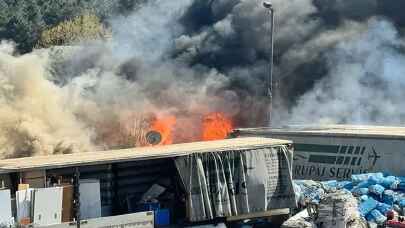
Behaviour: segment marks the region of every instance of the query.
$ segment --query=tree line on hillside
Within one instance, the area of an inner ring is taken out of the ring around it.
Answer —
[[[104,31],[104,25],[108,24],[108,19],[116,15],[128,15],[141,3],[147,0],[63,0],[59,1],[51,0],[0,0],[0,40],[14,40],[20,53],[26,53],[31,51],[35,47],[45,47],[53,45],[60,45],[65,43],[64,37],[67,43],[74,40],[78,39],[79,34],[93,38]]]

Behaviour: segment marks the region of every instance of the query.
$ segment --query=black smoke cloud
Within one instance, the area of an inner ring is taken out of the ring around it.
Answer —
[[[66,81],[67,75],[74,77],[94,68],[104,71],[114,71],[114,74],[138,85],[141,89],[144,97],[153,98],[148,101],[164,109],[172,107],[178,108],[178,112],[188,112],[188,102],[179,102],[186,93],[166,93],[170,89],[186,86],[194,89],[205,86],[205,81],[210,72],[216,72],[221,78],[215,86],[206,90],[214,96],[231,103],[234,117],[239,127],[265,126],[269,100],[266,96],[266,80],[269,70],[268,64],[270,59],[269,40],[270,25],[268,12],[263,8],[261,0],[246,1],[242,0],[178,0],[166,5],[166,9],[160,8],[161,1],[149,1],[128,17],[114,18],[111,22],[115,37],[114,44],[110,52],[106,52],[105,44],[87,46],[65,65],[60,81]],[[274,124],[288,122],[297,103],[303,95],[313,90],[317,82],[329,75],[331,69],[328,57],[338,44],[352,39],[367,31],[371,18],[390,21],[399,32],[404,25],[405,19],[401,11],[403,3],[392,0],[360,0],[356,1],[344,0],[274,0],[273,4],[276,10],[274,88]],[[160,73],[151,73],[151,68],[161,69]],[[167,72],[172,76],[164,77]]]
[[[312,90],[318,81],[329,75],[331,70],[329,57],[339,43],[349,41],[368,30],[372,19],[388,21],[393,24],[395,30],[402,31],[405,21],[405,17],[401,9],[405,7],[404,2],[379,0],[364,0],[352,1],[348,0],[278,1],[273,1],[276,10],[275,73],[275,125],[279,122],[288,122],[288,115],[295,107],[302,96]],[[247,106],[257,104],[261,106],[265,104],[267,100],[263,98],[265,87],[265,79],[268,73],[269,47],[269,18],[262,6],[262,1],[205,1],[195,0],[180,20],[185,29],[184,33],[175,40],[176,46],[174,53],[174,58],[181,59],[191,66],[196,65],[202,65],[212,68],[216,68],[230,79],[229,89],[234,90],[242,99],[242,103]],[[257,112],[265,112],[265,108],[241,115],[242,123],[249,123],[255,125],[264,125],[263,116],[258,117]],[[337,121],[343,123],[349,122],[342,118]],[[246,102],[242,97],[249,97]],[[249,100],[252,96],[257,99]],[[374,121],[363,121],[369,123]]]
[[[179,119],[175,127],[179,135],[199,133],[198,124],[204,115],[211,112],[224,112],[234,119],[236,127],[253,127],[266,126],[266,116],[269,106],[265,84],[269,69],[269,34],[270,28],[269,15],[263,7],[261,0],[151,0],[144,3],[129,15],[112,17],[109,22],[113,35],[111,39],[81,43],[74,47],[57,47],[50,50],[35,51],[25,56],[15,55],[11,43],[1,43],[0,48],[0,114],[5,117],[0,119],[0,142],[6,145],[4,151],[0,151],[0,157],[27,156],[41,154],[66,153],[109,148],[121,145],[129,146],[125,140],[141,137],[149,118],[142,115],[151,111],[157,118],[174,115]],[[405,115],[401,111],[402,91],[405,87],[400,83],[403,70],[401,64],[404,48],[403,29],[405,20],[401,11],[403,3],[392,0],[274,0],[273,5],[276,10],[274,83],[273,124],[330,122],[337,123],[382,123],[401,124]],[[42,87],[38,89],[28,86],[34,83]],[[19,67],[18,71],[9,70],[14,65]],[[42,110],[49,110],[45,116]],[[50,104],[49,97],[54,98]]]

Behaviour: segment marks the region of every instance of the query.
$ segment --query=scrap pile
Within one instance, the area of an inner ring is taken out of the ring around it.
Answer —
[[[347,181],[337,181],[335,180],[322,182],[318,182],[310,180],[298,180],[294,182],[297,199],[300,206],[306,207],[309,212],[308,217],[316,224],[322,223],[329,224],[333,220],[334,227],[350,227],[348,221],[357,222],[366,221],[370,224],[375,224],[382,225],[386,223],[388,216],[392,214],[399,215],[404,215],[405,210],[405,177],[399,177],[388,175],[381,173],[370,173],[364,174],[352,175],[351,180]],[[337,226],[340,220],[335,218],[334,214],[340,216],[345,226]],[[339,208],[344,209],[339,212]],[[334,208],[330,208],[332,204]]]
[[[314,220],[318,227],[323,227],[327,228],[332,227],[343,227],[341,228],[350,227],[360,227],[356,224],[358,224],[360,219],[360,215],[358,212],[358,205],[356,200],[349,191],[343,190],[336,190],[338,191],[328,193],[323,197],[318,206],[317,204],[314,210],[313,210],[316,214],[311,213],[311,217],[315,218]]]

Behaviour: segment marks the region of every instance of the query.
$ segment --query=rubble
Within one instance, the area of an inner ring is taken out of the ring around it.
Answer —
[[[405,177],[398,177],[382,173],[368,173],[366,174],[360,174],[352,175],[350,180],[346,181],[338,181],[334,180],[321,182],[310,180],[294,180],[294,187],[300,207],[310,211],[309,216],[318,227],[361,227],[362,221],[367,221],[370,225],[375,224],[382,225],[386,223],[388,214],[393,213],[404,216],[405,209]],[[350,226],[349,221],[360,223],[356,226]],[[291,224],[287,226],[282,227],[295,227]],[[286,222],[286,224],[291,223],[291,219]]]
[[[357,201],[349,191],[342,189],[344,190],[335,190],[337,191],[327,193],[321,200],[319,205],[318,205],[316,218],[315,219],[315,223],[318,224],[318,227],[340,227],[344,228],[355,221],[360,219],[360,214],[359,214]]]

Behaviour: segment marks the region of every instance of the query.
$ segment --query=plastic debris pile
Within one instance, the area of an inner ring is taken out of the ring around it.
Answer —
[[[358,210],[358,206],[357,201],[349,191],[345,190],[336,190],[336,192],[329,193],[324,196],[321,200],[316,211],[317,211],[315,222],[319,227],[340,227],[344,228],[349,226],[351,224],[353,224],[360,219],[360,214]],[[350,226],[352,227],[359,227],[357,226]]]
[[[297,198],[299,205],[307,207],[307,206],[312,204],[319,205],[325,200],[336,195],[337,192],[345,192],[355,197],[357,201],[358,205],[357,211],[361,217],[372,223],[383,224],[387,221],[387,214],[394,212],[400,215],[404,215],[405,203],[405,177],[398,177],[389,175],[385,175],[382,173],[370,173],[366,174],[352,175],[351,180],[349,181],[336,181],[336,180],[321,182],[317,182],[310,180],[298,180],[294,182]],[[319,210],[320,216],[323,210]]]

